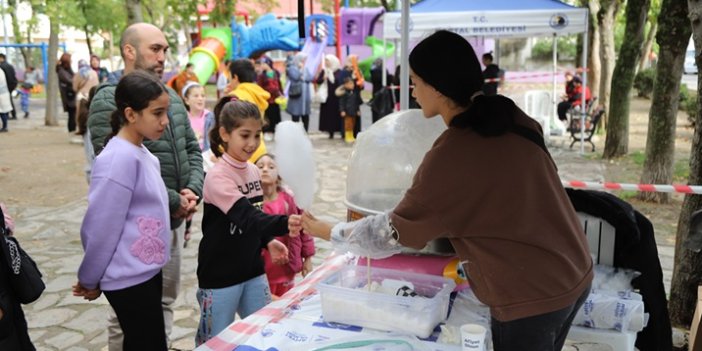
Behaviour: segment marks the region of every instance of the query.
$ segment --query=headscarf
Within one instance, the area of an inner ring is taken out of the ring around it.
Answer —
[[[466,107],[475,92],[482,90],[484,80],[480,63],[470,43],[459,35],[448,31],[442,30],[434,33],[416,45],[409,55],[410,68],[420,78],[445,96]],[[448,69],[458,67],[461,69]]]
[[[335,83],[335,79],[334,72],[340,69],[341,65],[339,59],[335,56],[330,54],[326,54],[325,59],[324,68],[325,76],[332,84]],[[330,64],[327,66],[327,62]]]
[[[92,69],[88,63],[83,59],[80,59],[78,63],[78,67],[79,73],[82,78],[88,78],[89,73]]]

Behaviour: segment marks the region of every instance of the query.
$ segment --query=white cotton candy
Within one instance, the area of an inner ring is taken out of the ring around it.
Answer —
[[[275,132],[275,155],[279,173],[284,182],[294,193],[296,202],[300,208],[307,209],[311,206],[317,188],[316,179],[316,166],[315,164],[312,145],[301,124],[290,121],[285,121],[277,124]]]

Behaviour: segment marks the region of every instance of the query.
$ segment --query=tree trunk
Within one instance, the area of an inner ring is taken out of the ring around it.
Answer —
[[[632,87],[636,68],[641,54],[641,50],[644,40],[644,33],[646,21],[651,0],[628,0],[626,7],[626,24],[624,38],[616,64],[611,84],[611,101],[615,103],[610,104],[608,109],[609,123],[606,136],[603,157],[608,159],[628,154],[630,94]]]
[[[601,76],[599,92],[599,103],[604,106],[605,111],[609,111],[610,100],[611,84],[615,63],[616,56],[615,49],[614,33],[616,24],[616,16],[619,10],[622,0],[600,0],[601,9],[598,13],[598,26],[600,31],[601,41]],[[607,127],[609,115],[606,114],[601,122],[604,127]]]
[[[49,17],[50,21],[50,32],[48,54],[48,77],[46,77],[46,103],[45,126],[57,126],[58,124],[57,118],[58,108],[57,98],[59,94],[58,89],[58,76],[56,70],[58,47],[59,20],[54,15]]]
[[[90,33],[86,24],[83,29],[84,29],[85,36],[86,42],[89,52],[89,56],[92,56],[93,54],[92,46],[91,44]]]
[[[589,48],[587,85],[595,96],[599,96],[601,81],[601,77],[600,40],[601,36],[597,18],[597,15],[600,9],[599,0],[592,0],[587,3],[589,10],[589,24],[588,41]]]
[[[676,120],[679,102],[679,92],[686,50],[691,32],[691,28],[688,23],[688,10],[687,3],[677,0],[663,0],[657,23],[661,24],[656,39],[660,49],[660,53],[656,69],[657,73],[655,80],[650,110],[646,143],[646,155],[640,183],[645,184],[671,184],[673,175],[676,126]],[[642,200],[652,202],[667,203],[669,199],[669,193],[647,192],[641,192],[638,197]]]
[[[131,25],[131,24],[143,22],[143,16],[142,11],[141,0],[125,0],[126,6],[127,11],[128,21],[127,25]]]
[[[643,70],[647,68],[647,63],[650,62],[650,56],[652,52],[653,42],[656,37],[657,32],[658,28],[658,20],[654,20],[656,21],[651,21],[651,28],[650,28],[645,42],[642,56],[639,63],[637,72]]]
[[[672,325],[679,327],[689,328],[693,316],[697,293],[697,287],[702,281],[702,255],[686,248],[683,245],[688,237],[690,217],[693,212],[702,208],[702,195],[692,194],[687,194],[684,199],[678,224],[673,274],[671,285],[671,293],[669,303],[669,309]],[[697,95],[698,108],[695,118],[695,129],[692,141],[690,157],[690,172],[688,184],[702,184],[702,94]],[[695,56],[698,67],[702,67],[702,0],[688,0],[689,19],[691,23],[696,55]],[[702,80],[698,72],[698,91],[702,92]]]

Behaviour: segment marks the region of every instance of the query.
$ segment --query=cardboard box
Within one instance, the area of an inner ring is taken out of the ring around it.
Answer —
[[[700,325],[702,317],[702,286],[698,286],[698,293],[696,307],[691,326],[689,340],[689,350],[694,351],[702,351],[702,329]]]

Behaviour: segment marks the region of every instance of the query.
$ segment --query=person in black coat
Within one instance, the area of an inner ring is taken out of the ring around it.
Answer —
[[[500,77],[500,71],[499,66],[493,63],[494,58],[491,53],[485,53],[482,57],[482,61],[485,66],[485,70],[483,72],[483,78],[486,80],[483,86],[483,93],[488,96],[493,95],[497,95],[497,91]]]
[[[384,87],[383,83],[383,73],[382,60],[383,59],[379,58],[374,61],[370,71],[372,87],[372,96],[374,100],[381,98],[379,94]],[[384,114],[379,113],[376,109],[371,109],[372,113],[372,119],[373,123],[377,122],[381,118],[388,113]],[[387,70],[385,70],[386,84],[392,84],[392,77]]]
[[[343,81],[343,84],[336,89],[335,93],[339,98],[339,113],[344,122],[344,138],[347,143],[351,143],[355,141],[354,128],[359,123],[360,107],[363,103],[362,99],[360,95],[360,91],[357,87],[355,81],[352,77],[347,76]]]
[[[5,75],[9,92],[11,97],[10,102],[12,106],[11,116],[10,119],[17,119],[16,114],[16,110],[14,104],[14,100],[12,96],[13,91],[17,88],[18,82],[15,70],[13,66],[7,62],[5,54],[0,53],[0,69],[2,69]]]
[[[64,111],[68,113],[68,121],[67,126],[69,133],[75,132],[76,128],[76,93],[72,88],[74,73],[71,66],[71,55],[65,52],[61,57],[59,62],[56,67],[59,81],[59,88]]]
[[[323,84],[327,84],[327,99],[320,104],[319,130],[329,134],[329,139],[333,139],[334,133],[341,133],[342,129],[341,127],[342,123],[339,113],[339,99],[334,92],[342,82],[342,73],[339,60],[334,55],[326,54],[324,61],[324,65],[317,76],[315,82],[318,86],[318,90]]]
[[[15,351],[34,351],[35,348],[29,337],[27,324],[21,304],[15,296],[9,281],[10,268],[8,258],[4,257],[3,250],[0,250],[0,350]],[[4,240],[3,235],[12,235],[11,217],[2,214],[5,210],[4,205],[0,203],[0,240]]]

